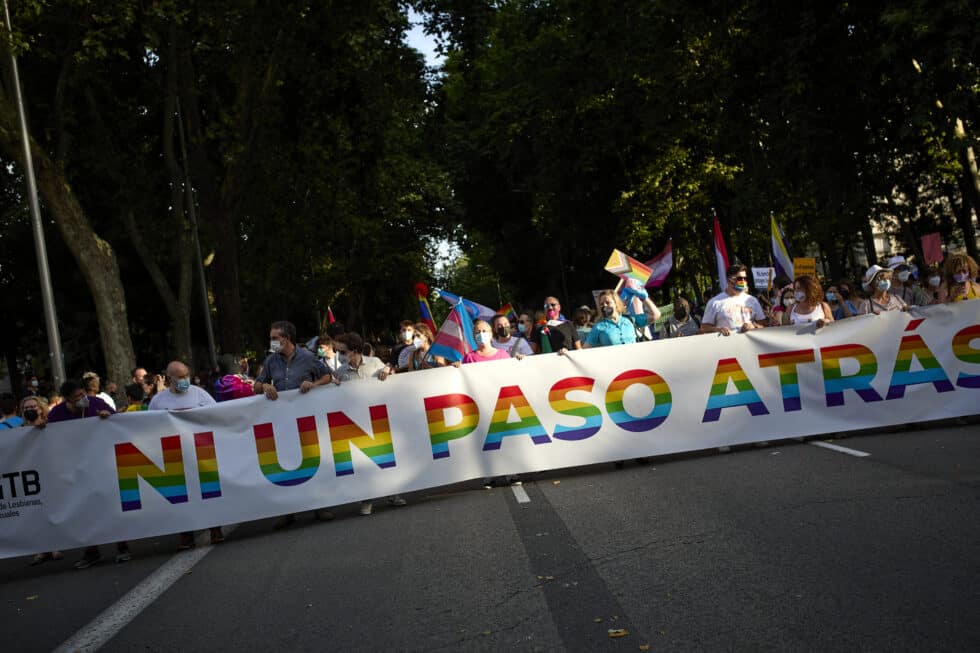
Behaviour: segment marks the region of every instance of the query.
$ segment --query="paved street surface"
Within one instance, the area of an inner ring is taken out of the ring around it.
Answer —
[[[44,651],[102,641],[106,651],[497,651],[900,651],[977,651],[980,645],[980,426],[973,422],[855,435],[832,443],[868,457],[791,440],[770,445],[627,463],[623,469],[605,465],[541,474],[519,486],[484,489],[476,483],[412,495],[406,508],[377,505],[374,516],[360,517],[355,506],[340,507],[333,523],[314,522],[308,513],[292,529],[274,532],[272,519],[239,525],[222,545],[174,554],[175,537],[136,541],[129,564],[104,563],[83,572],[71,567],[82,551],[66,552],[66,560],[29,568],[29,557],[0,561],[3,651]],[[168,574],[177,580],[152,601],[152,589]],[[629,631],[623,638],[610,638],[611,628]]]

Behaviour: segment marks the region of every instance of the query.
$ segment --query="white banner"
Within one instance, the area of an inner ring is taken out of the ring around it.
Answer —
[[[767,289],[775,282],[775,268],[767,267],[752,267],[751,269],[753,276],[754,287],[758,290]]]
[[[489,477],[761,441],[976,414],[980,394],[980,300],[910,312],[846,319],[815,332],[813,326],[770,328],[727,337],[713,334],[556,354],[430,370],[318,388],[305,395],[287,391],[275,402],[259,396],[179,413],[139,412],[7,431],[0,440],[0,557],[199,529]]]

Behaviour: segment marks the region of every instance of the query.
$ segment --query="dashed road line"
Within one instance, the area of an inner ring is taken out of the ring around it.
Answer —
[[[531,500],[529,496],[522,485],[511,485],[511,488],[516,499],[518,503],[530,503]]]
[[[819,447],[824,448],[856,457],[866,457],[871,455],[870,453],[849,448],[822,441],[812,441],[808,444]]]

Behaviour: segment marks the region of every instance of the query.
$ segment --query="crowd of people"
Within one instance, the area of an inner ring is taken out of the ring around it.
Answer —
[[[644,290],[635,285],[598,292],[594,306],[579,306],[567,318],[557,297],[546,296],[539,310],[475,320],[472,332],[478,347],[453,363],[431,352],[436,336],[425,322],[402,320],[394,344],[371,343],[337,323],[309,341],[298,341],[296,327],[288,321],[274,321],[270,327],[268,356],[254,369],[244,357],[229,353],[221,355],[214,377],[195,375],[185,362],[173,360],[161,374],[152,374],[142,367],[133,368],[130,382],[121,389],[114,382],[104,384],[94,371],[66,381],[55,391],[45,392],[37,377],[31,377],[19,402],[11,393],[0,395],[0,428],[44,428],[48,423],[87,418],[108,419],[113,413],[147,410],[184,410],[259,395],[274,402],[283,391],[308,392],[319,386],[377,379],[452,364],[458,366],[502,359],[554,353],[562,356],[573,350],[633,343],[637,341],[715,333],[725,336],[756,329],[808,324],[820,328],[839,320],[926,305],[980,299],[977,264],[968,254],[949,255],[943,267],[931,267],[918,274],[903,256],[894,256],[884,265],[870,265],[859,284],[845,278],[832,283],[805,274],[793,280],[778,278],[773,288],[751,293],[749,269],[739,264],[727,268],[725,291],[705,294],[701,305],[677,295],[665,316]],[[99,547],[88,547],[75,566],[82,570],[103,560]],[[131,559],[127,542],[116,543],[116,563]],[[181,533],[176,547],[180,550],[194,547],[194,533]],[[62,558],[60,551],[38,553],[32,565]],[[211,543],[224,541],[222,529],[216,525],[209,530]],[[334,518],[326,506],[313,512],[317,520]],[[360,515],[372,515],[374,501],[362,501]],[[296,515],[284,515],[276,525],[284,528],[296,521]],[[386,498],[389,505],[406,506],[405,499],[397,495]]]

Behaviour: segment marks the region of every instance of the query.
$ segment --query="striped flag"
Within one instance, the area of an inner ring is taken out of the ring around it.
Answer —
[[[501,315],[517,317],[516,312],[511,303],[508,303],[503,306],[499,308],[497,314]]]
[[[336,321],[335,317],[330,306],[328,305],[327,317],[329,325],[330,324],[334,324]]]
[[[774,266],[777,274],[782,274],[786,276],[791,280],[795,279],[793,261],[790,255],[782,229],[780,228],[773,215],[771,215],[771,237]]]
[[[420,321],[428,326],[433,333],[436,331],[427,297],[429,292],[426,284],[420,282],[415,285],[415,290],[419,307]]]
[[[672,242],[670,239],[662,252],[645,264],[652,270],[649,280],[645,283],[647,288],[655,288],[661,286],[672,269],[673,263]]]
[[[614,249],[607,262],[604,269],[620,277],[625,280],[634,280],[639,283],[640,287],[644,286],[650,277],[652,270],[646,265],[636,260],[617,249]]]
[[[729,266],[729,262],[727,250],[722,235],[719,221],[716,212],[714,218],[714,248],[720,288],[724,292],[727,288],[727,270]]]
[[[429,350],[429,355],[440,356],[452,362],[459,361],[467,354],[477,349],[477,345],[473,332],[473,320],[466,308],[464,301],[459,301],[452,309],[436,335],[435,340]]]
[[[439,296],[450,304],[454,306],[462,302],[474,320],[478,318],[489,321],[497,312],[484,305],[469,300],[463,299],[456,295],[440,289],[434,290]]]

